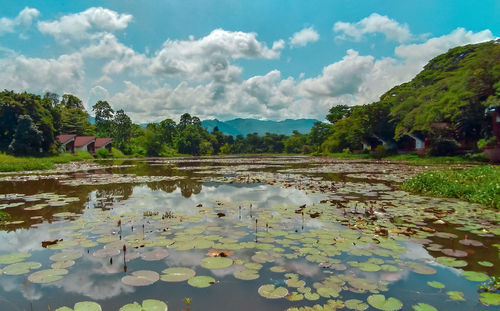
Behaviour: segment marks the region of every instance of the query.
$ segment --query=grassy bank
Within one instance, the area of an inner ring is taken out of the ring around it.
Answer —
[[[500,166],[485,165],[461,170],[441,170],[424,172],[404,182],[402,188],[407,191],[425,194],[463,199],[471,202],[484,204],[488,206],[500,209]]]
[[[56,156],[44,157],[16,157],[4,154],[0,154],[0,172],[22,171],[29,170],[37,170],[50,169],[54,168],[54,164],[59,163],[68,163],[74,161],[80,161],[94,158],[87,152],[81,152],[74,155],[68,154],[60,154]]]
[[[422,157],[416,154],[399,154],[397,155],[391,155],[381,158],[381,160],[395,161],[399,161],[411,164],[421,165],[440,164],[448,164],[477,163],[481,163],[486,161],[484,157],[478,156],[453,156],[431,157]],[[331,153],[327,155],[329,157],[343,159],[377,159],[373,155],[364,153],[355,154],[353,153]]]

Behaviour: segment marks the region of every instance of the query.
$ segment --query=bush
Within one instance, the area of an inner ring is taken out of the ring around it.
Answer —
[[[451,139],[444,139],[446,140],[441,140],[432,142],[430,146],[428,151],[428,155],[433,156],[453,156],[458,154],[459,150],[459,145],[455,140]]]
[[[112,154],[113,158],[122,158],[126,157],[120,150],[114,147],[112,147]]]
[[[110,155],[109,151],[105,148],[101,148],[97,150],[96,155],[97,153],[97,158],[109,158],[110,156]]]
[[[377,145],[373,152],[373,156],[377,159],[381,159],[389,155],[390,153],[388,149],[383,145]]]
[[[485,147],[492,147],[497,145],[497,137],[495,136],[493,136],[489,138],[483,138],[478,141],[477,144],[478,149],[482,149]]]

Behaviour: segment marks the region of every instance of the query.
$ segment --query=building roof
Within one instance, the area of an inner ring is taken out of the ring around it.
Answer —
[[[69,142],[77,136],[73,134],[61,134],[63,135],[58,135],[57,138],[58,142],[62,144],[65,144]]]
[[[77,136],[75,140],[75,147],[81,147],[85,146],[90,143],[95,141],[96,137],[94,136]]]
[[[107,145],[108,144],[112,142],[112,138],[96,138],[95,143],[95,148],[100,148]]]

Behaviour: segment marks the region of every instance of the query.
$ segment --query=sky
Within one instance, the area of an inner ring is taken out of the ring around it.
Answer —
[[[155,122],[170,118],[176,120],[186,112],[204,119],[252,118],[274,120],[309,118],[324,120],[329,109],[335,105],[359,105],[372,103],[394,86],[412,79],[430,59],[456,46],[493,40],[500,36],[500,0],[421,0],[417,1],[369,0],[140,0],[67,1],[53,0],[4,0],[0,13],[0,88],[42,94],[48,91],[60,94],[71,93],[82,99],[88,110],[99,100],[107,100],[115,110],[122,109],[137,123]]]

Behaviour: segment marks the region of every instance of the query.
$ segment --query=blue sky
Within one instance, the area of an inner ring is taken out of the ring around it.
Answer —
[[[214,118],[225,120],[237,117],[250,117],[262,119],[311,118],[323,119],[329,108],[337,104],[358,105],[372,102],[393,86],[409,80],[432,58],[455,46],[492,40],[500,36],[500,1],[424,0],[420,1],[328,0],[321,1],[271,0],[238,1],[234,0],[142,0],[84,1],[37,0],[33,1],[6,0],[0,12],[0,88],[39,93],[50,91],[60,94],[72,93],[80,97],[90,107],[99,99],[108,100],[115,109],[123,109],[137,122],[158,121],[167,118],[177,118],[186,111],[203,119]]]

